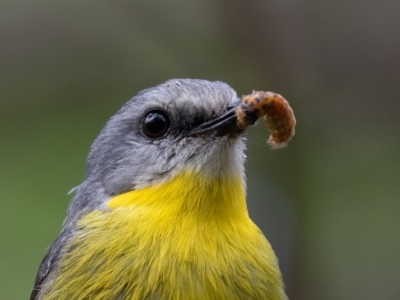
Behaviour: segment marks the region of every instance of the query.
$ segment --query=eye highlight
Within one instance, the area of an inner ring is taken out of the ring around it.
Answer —
[[[169,118],[165,112],[163,111],[158,110],[154,110],[149,112],[143,117],[141,125],[141,129],[143,134],[147,137],[153,139],[159,138],[164,136],[167,132],[170,126],[170,122]]]

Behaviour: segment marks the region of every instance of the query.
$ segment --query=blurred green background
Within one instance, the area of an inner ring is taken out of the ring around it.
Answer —
[[[70,197],[66,193],[83,180],[85,159],[92,142],[110,116],[125,102],[139,91],[173,78],[197,78],[226,81],[241,95],[256,90],[270,90],[283,94],[290,102],[297,116],[296,135],[287,149],[272,152],[265,143],[268,133],[261,123],[250,131],[248,141],[248,193],[250,213],[268,237],[278,255],[290,299],[400,299],[400,81],[400,2],[364,0],[246,1],[231,0],[201,1],[53,1],[1,0],[0,7],[0,299],[27,299],[33,284],[37,269],[46,249],[59,232]]]

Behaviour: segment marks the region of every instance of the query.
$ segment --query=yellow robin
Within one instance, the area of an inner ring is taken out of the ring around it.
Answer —
[[[266,238],[249,217],[246,205],[244,162],[245,141],[243,135],[244,130],[259,117],[269,118],[267,109],[262,112],[258,109],[269,105],[275,113],[269,123],[272,136],[277,137],[275,141],[286,143],[294,132],[288,133],[288,127],[295,127],[293,113],[281,99],[271,101],[275,94],[252,95],[247,103],[241,101],[234,90],[225,83],[186,79],[176,79],[140,92],[123,106],[107,123],[91,146],[86,165],[86,175],[83,183],[73,189],[74,197],[60,233],[49,249],[41,264],[30,300],[92,299],[150,300],[211,299],[263,299],[278,300],[287,299],[276,256]],[[282,106],[285,111],[273,109]],[[286,116],[280,121],[279,115]]]

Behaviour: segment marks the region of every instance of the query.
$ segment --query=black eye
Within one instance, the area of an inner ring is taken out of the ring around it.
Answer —
[[[165,112],[156,110],[158,111],[151,111],[147,113],[144,117],[142,121],[142,131],[145,136],[149,138],[159,138],[166,134],[168,130],[170,125],[170,121],[168,117]]]

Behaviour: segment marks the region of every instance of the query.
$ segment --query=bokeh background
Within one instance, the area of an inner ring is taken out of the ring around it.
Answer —
[[[38,267],[46,249],[58,233],[70,199],[67,192],[83,180],[85,158],[92,142],[110,116],[126,101],[142,89],[161,83],[170,78],[198,78],[226,81],[241,95],[256,90],[271,90],[281,93],[290,101],[298,120],[295,137],[285,150],[271,151],[265,143],[268,133],[261,123],[249,132],[247,165],[249,209],[253,218],[266,234],[278,255],[290,299],[400,299],[400,80],[400,2],[364,0],[245,1],[233,0],[183,1],[53,1],[1,0],[0,15],[0,299],[27,299]]]

